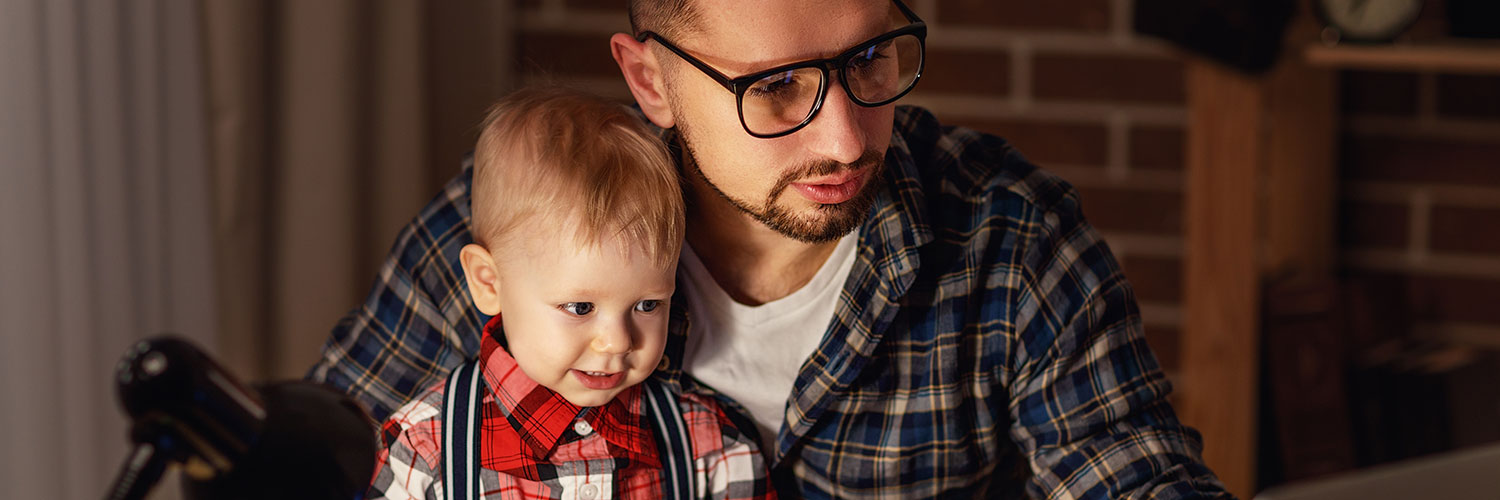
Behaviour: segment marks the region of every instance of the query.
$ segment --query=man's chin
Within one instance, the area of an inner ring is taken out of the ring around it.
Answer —
[[[810,204],[798,209],[791,209],[779,204],[760,214],[755,214],[757,219],[771,229],[787,237],[807,243],[819,244],[835,241],[859,227],[867,216],[873,201],[873,193],[862,193],[858,196],[840,204]]]

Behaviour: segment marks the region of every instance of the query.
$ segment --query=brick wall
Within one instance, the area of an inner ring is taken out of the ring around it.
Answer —
[[[1401,337],[1407,360],[1416,359],[1442,381],[1430,389],[1441,392],[1446,408],[1435,408],[1443,431],[1436,435],[1411,429],[1397,430],[1395,441],[1409,443],[1401,451],[1407,454],[1475,445],[1500,439],[1500,392],[1494,384],[1500,373],[1500,263],[1500,76],[1475,76],[1422,73],[1347,72],[1342,76],[1344,121],[1341,170],[1341,245],[1345,277],[1380,307],[1365,309],[1366,332],[1375,331],[1374,338]],[[1419,401],[1419,396],[1398,390],[1385,398],[1406,402]],[[1366,352],[1379,352],[1376,342]]]
[[[928,107],[947,123],[969,126],[1008,138],[1030,159],[1072,182],[1082,192],[1085,214],[1104,234],[1137,290],[1149,341],[1170,372],[1176,369],[1181,292],[1182,237],[1183,129],[1186,119],[1182,61],[1162,43],[1134,36],[1130,28],[1131,0],[1064,0],[1053,2],[1009,2],[1000,10],[992,0],[910,0],[909,5],[929,24],[928,63],[918,88],[901,102]],[[526,82],[561,81],[624,100],[631,99],[606,48],[608,35],[629,30],[623,0],[523,0],[519,62]]]
[[[1342,73],[1341,256],[1346,279],[1361,289],[1368,303],[1362,330],[1376,332],[1373,338],[1400,336],[1409,350],[1444,353],[1426,358],[1427,370],[1444,381],[1435,388],[1445,393],[1447,408],[1438,408],[1445,434],[1425,446],[1462,447],[1500,439],[1500,390],[1493,382],[1500,378],[1500,232],[1500,75],[1483,76],[1405,72],[1350,71]],[[1442,0],[1431,0],[1410,35],[1414,39],[1435,38],[1446,31]]]
[[[1366,281],[1379,293],[1397,297],[1415,337],[1487,349],[1500,348],[1500,77],[1405,73],[1347,72],[1343,77],[1344,111],[1341,224],[1344,267],[1350,277]]]
[[[1183,129],[1186,119],[1182,58],[1164,44],[1132,34],[1131,0],[1069,0],[1058,2],[1008,2],[1000,9],[992,0],[919,0],[912,7],[930,23],[928,67],[918,88],[905,102],[931,108],[944,122],[963,125],[1005,137],[1032,161],[1070,181],[1081,193],[1085,215],[1104,235],[1136,289],[1149,342],[1169,372],[1176,371],[1179,334],[1183,243]]]

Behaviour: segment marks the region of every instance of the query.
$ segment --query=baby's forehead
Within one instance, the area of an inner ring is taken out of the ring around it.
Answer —
[[[517,257],[535,261],[564,259],[568,257],[594,256],[606,254],[625,258],[640,257],[650,260],[655,258],[653,246],[638,238],[633,238],[615,222],[587,221],[580,210],[563,209],[547,213],[535,213],[524,223],[513,226],[511,234],[501,235],[500,240],[507,242],[508,251],[514,251]]]
[[[541,256],[558,250],[580,248],[585,242],[577,241],[580,225],[585,221],[580,210],[557,206],[552,206],[509,215],[514,219],[502,233],[493,235],[497,241],[504,242],[515,251],[530,256]]]

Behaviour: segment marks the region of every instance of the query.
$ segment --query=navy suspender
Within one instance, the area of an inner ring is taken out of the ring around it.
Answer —
[[[700,497],[695,492],[694,458],[689,433],[676,398],[668,389],[652,377],[642,384],[646,418],[653,427],[660,462],[663,468],[663,498],[675,500],[691,500]]]
[[[480,468],[479,455],[479,433],[480,411],[478,404],[483,398],[480,392],[480,372],[477,361],[469,361],[457,367],[448,378],[445,394],[443,414],[443,467],[445,500],[477,500],[481,498],[479,475]]]

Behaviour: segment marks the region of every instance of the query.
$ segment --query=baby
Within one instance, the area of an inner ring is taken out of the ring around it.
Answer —
[[[628,108],[582,93],[554,88],[518,90],[495,105],[485,119],[475,153],[471,226],[475,240],[458,255],[476,308],[492,318],[485,327],[478,359],[456,368],[446,383],[435,386],[394,413],[383,429],[385,443],[370,492],[370,498],[484,499],[515,498],[766,498],[774,496],[756,440],[739,430],[712,396],[681,392],[681,385],[661,371],[675,288],[675,269],[684,234],[684,205],[677,171],[664,144]]]

